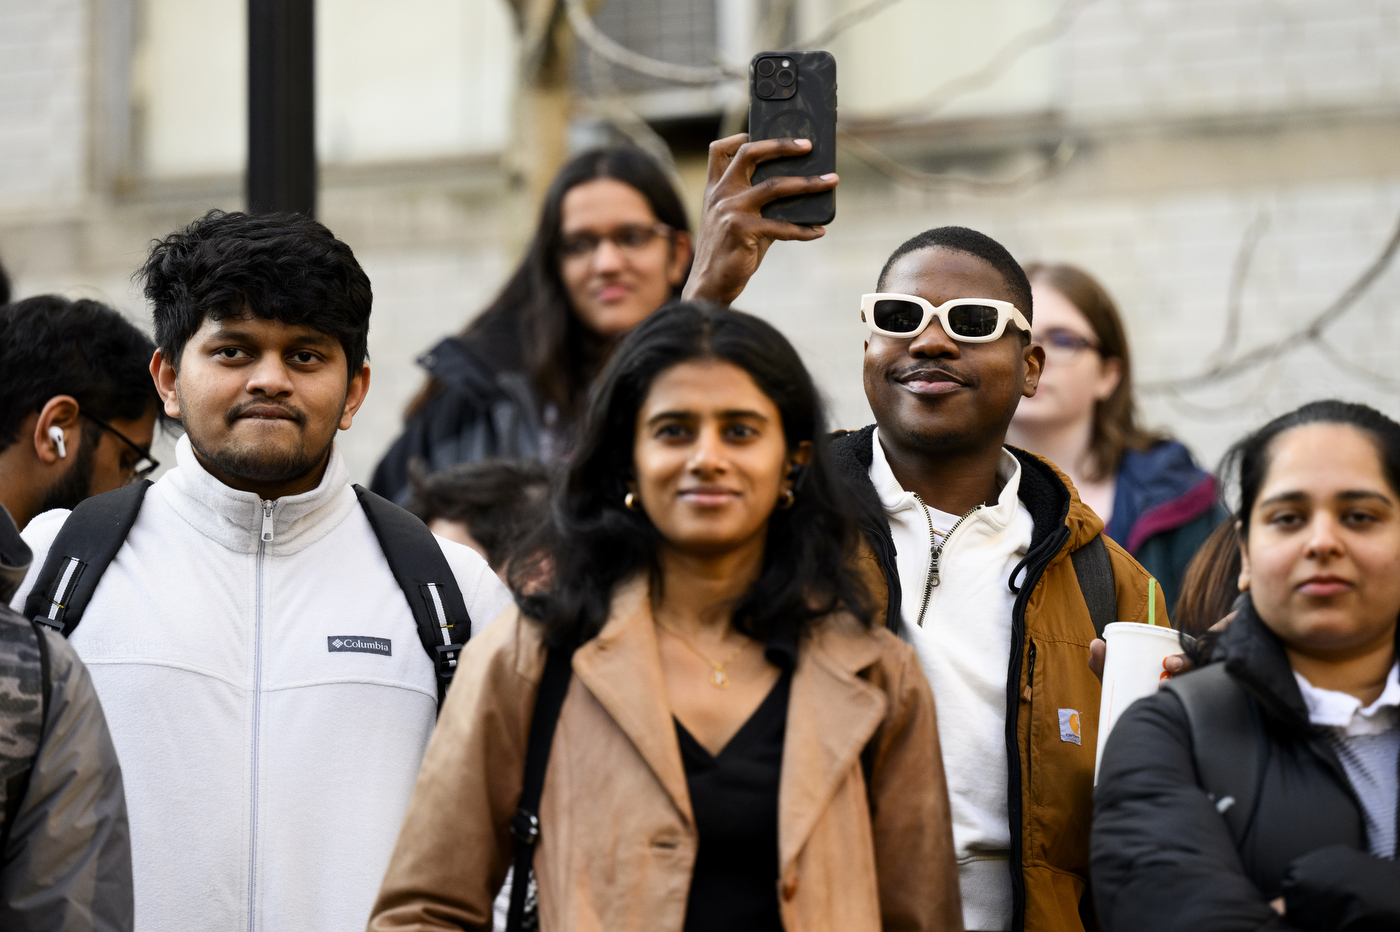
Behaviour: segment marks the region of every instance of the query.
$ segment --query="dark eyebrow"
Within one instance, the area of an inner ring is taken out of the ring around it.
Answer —
[[[664,420],[693,420],[697,418],[696,412],[679,410],[673,410],[660,412],[648,419],[647,423],[649,426]]]
[[[323,347],[339,345],[339,341],[336,337],[316,331],[310,333],[300,337],[294,338],[292,342],[295,345],[300,345],[316,347]]]
[[[338,343],[338,339],[331,335],[315,330],[308,329],[303,333],[294,335],[290,342],[295,345],[322,347]],[[218,339],[238,339],[251,342],[255,339],[253,333],[247,329],[235,325],[229,326],[224,322],[220,322],[219,326],[212,331],[211,337]]]
[[[1377,500],[1387,504],[1392,504],[1392,499],[1382,493],[1370,490],[1347,490],[1337,494],[1338,498],[1348,501],[1367,500]],[[1265,506],[1282,503],[1294,503],[1306,501],[1311,497],[1302,491],[1283,492],[1260,502],[1259,506]]]
[[[733,409],[717,412],[717,416],[722,420],[749,419],[756,419],[766,423],[768,418],[760,412],[746,409]],[[646,424],[651,425],[664,420],[697,420],[699,416],[695,411],[664,411],[655,415],[648,420]]]
[[[1339,498],[1349,501],[1360,500],[1377,500],[1387,504],[1393,504],[1390,497],[1382,493],[1370,490],[1348,490],[1338,494]]]
[[[231,325],[226,321],[222,321],[210,332],[210,336],[217,338],[235,338],[248,339],[252,336],[249,331],[236,325]]]
[[[718,416],[722,419],[728,420],[737,419],[755,419],[760,421],[767,422],[768,418],[758,411],[743,409],[733,409],[718,412]]]
[[[1310,497],[1306,493],[1299,491],[1293,491],[1279,494],[1263,500],[1258,503],[1259,507],[1267,506],[1273,504],[1306,502]]]

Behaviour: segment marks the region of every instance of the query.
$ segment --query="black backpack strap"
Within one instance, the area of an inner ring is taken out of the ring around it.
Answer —
[[[538,811],[555,729],[571,678],[572,650],[553,649],[549,651],[532,715],[527,744],[520,805],[509,823],[514,840],[513,875],[506,932],[522,932],[524,927],[527,893],[530,883],[534,852],[540,833]]]
[[[1103,638],[1106,626],[1118,620],[1115,578],[1107,548],[1100,533],[1089,542],[1071,553],[1071,560],[1097,636]]]
[[[418,517],[356,483],[353,487],[395,578],[406,597],[415,621],[421,643],[433,662],[437,679],[438,705],[440,709],[457,666],[458,656],[471,635],[471,621],[461,590],[436,538]]]
[[[1262,740],[1262,722],[1257,705],[1248,694],[1227,672],[1223,663],[1214,663],[1185,676],[1169,679],[1160,686],[1176,695],[1186,711],[1199,782],[1226,822],[1237,848],[1245,838],[1254,817],[1267,764],[1268,742]]]
[[[69,637],[78,624],[103,574],[123,544],[140,510],[146,492],[152,484],[148,479],[103,494],[91,497],[78,504],[69,515],[50,548],[44,564],[26,601],[24,615]]]

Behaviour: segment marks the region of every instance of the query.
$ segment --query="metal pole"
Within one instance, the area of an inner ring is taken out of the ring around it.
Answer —
[[[314,216],[316,206],[317,180],[314,122],[314,0],[248,0],[249,58],[249,150],[247,180],[247,203],[250,213],[293,212]]]

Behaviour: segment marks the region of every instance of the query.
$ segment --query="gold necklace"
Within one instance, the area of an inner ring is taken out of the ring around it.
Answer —
[[[702,652],[686,637],[669,626],[658,621],[656,625],[678,640],[712,668],[712,672],[709,678],[711,685],[721,690],[728,689],[730,685],[730,680],[724,669],[731,663],[754,642],[748,639],[726,659],[722,663],[717,663]]]

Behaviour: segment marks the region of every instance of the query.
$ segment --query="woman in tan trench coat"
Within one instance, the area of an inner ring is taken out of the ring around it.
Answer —
[[[859,569],[858,535],[826,456],[820,400],[794,349],[773,327],[742,313],[678,303],[655,314],[625,340],[606,370],[578,450],[532,560],[514,569],[520,611],[505,614],[464,651],[370,923],[371,930],[491,928],[492,904],[512,858],[511,818],[520,802],[527,736],[548,650],[572,650],[572,676],[556,723],[539,809],[539,838],[533,861],[542,930],[791,930],[961,929],[948,806],[931,694],[912,651],[874,621]]]

